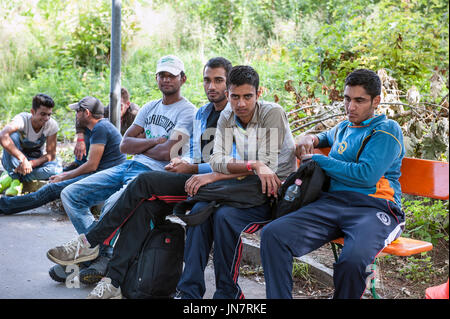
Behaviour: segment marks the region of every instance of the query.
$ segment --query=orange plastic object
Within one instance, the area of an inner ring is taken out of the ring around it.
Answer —
[[[402,193],[444,200],[449,200],[449,163],[444,162],[420,159],[405,157],[402,162],[400,182],[402,189]],[[318,154],[328,155],[330,148],[324,148],[320,149],[315,149],[315,153]]]
[[[448,200],[449,198],[449,164],[443,162],[410,158],[404,158],[402,164],[400,181],[402,188],[402,192],[408,194],[433,198],[437,199]]]
[[[423,252],[432,250],[433,246],[431,243],[404,237],[400,237],[394,241],[389,245],[383,249],[383,253],[400,256],[408,256]],[[344,238],[338,238],[332,242],[339,244],[344,245]]]
[[[426,299],[449,299],[449,279],[446,283],[436,286],[430,287],[425,290]]]

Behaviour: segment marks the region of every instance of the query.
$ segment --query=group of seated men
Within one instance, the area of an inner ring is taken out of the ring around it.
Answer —
[[[130,260],[137,253],[150,229],[151,212],[164,210],[171,214],[172,205],[159,201],[144,201],[158,190],[158,194],[181,198],[195,195],[202,186],[216,181],[257,174],[261,182],[261,191],[269,197],[275,196],[284,179],[296,170],[297,160],[313,159],[331,179],[330,188],[314,202],[273,221],[269,203],[254,207],[242,208],[222,205],[201,224],[187,227],[183,272],[177,287],[177,298],[188,299],[203,298],[205,291],[204,271],[214,242],[213,258],[216,283],[214,298],[240,299],[245,297],[238,283],[242,232],[251,233],[261,229],[261,254],[267,298],[292,298],[292,264],[294,256],[300,257],[341,236],[345,237],[345,245],[334,268],[335,298],[360,298],[365,290],[372,263],[382,249],[401,234],[404,224],[404,215],[401,209],[400,168],[404,152],[402,131],[396,122],[374,112],[380,102],[381,82],[376,73],[366,69],[355,70],[346,77],[344,89],[344,105],[347,118],[328,131],[315,135],[302,135],[295,144],[284,109],[279,104],[260,100],[259,74],[250,66],[240,65],[233,67],[227,59],[220,57],[211,58],[203,68],[203,86],[209,102],[198,109],[181,95],[181,88],[186,81],[184,64],[177,56],[167,55],[157,62],[155,77],[162,97],[143,106],[122,135],[104,116],[104,107],[98,99],[88,96],[69,107],[76,111],[77,127],[76,161],[65,171],[55,163],[57,124],[50,117],[54,103],[50,97],[41,94],[34,97],[31,115],[22,112],[0,132],[0,142],[3,147],[3,165],[11,179],[49,179],[49,183],[35,192],[20,196],[0,196],[0,214],[11,214],[40,206],[59,197],[79,236],[73,240],[49,250],[46,256],[56,264],[49,273],[54,280],[64,282],[67,276],[65,267],[76,264],[80,266],[80,282],[97,285],[87,297],[97,299],[122,298],[121,290]],[[328,156],[314,154],[314,147],[332,147]],[[92,214],[89,208],[104,203],[98,221]],[[191,210],[191,214],[201,210],[208,202],[197,202]],[[38,156],[28,153],[31,145],[40,152]],[[126,108],[130,101],[122,99],[122,107]],[[45,156],[42,148],[46,141],[47,145]],[[119,239],[113,235],[120,229]],[[127,160],[125,154],[135,155]],[[357,154],[364,142],[364,150]]]

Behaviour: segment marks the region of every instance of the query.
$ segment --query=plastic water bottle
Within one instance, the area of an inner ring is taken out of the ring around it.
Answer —
[[[293,184],[287,188],[284,198],[284,200],[289,201],[287,202],[292,202],[297,198],[300,196],[300,185],[302,184],[302,180],[298,179],[296,179],[294,183],[295,184]]]

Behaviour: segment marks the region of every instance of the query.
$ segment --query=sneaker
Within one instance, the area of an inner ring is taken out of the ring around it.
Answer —
[[[74,162],[71,163],[65,166],[64,165],[63,172],[65,172],[70,171],[75,169],[80,165],[74,161]]]
[[[5,192],[5,195],[8,196],[18,196],[22,194],[23,184],[17,179],[13,179],[9,187]]]
[[[61,246],[58,246],[49,250],[47,253],[47,257],[52,261],[58,264],[65,266],[75,264],[82,262],[89,261],[94,259],[98,257],[99,251],[99,245],[92,248],[83,233],[79,237]]]
[[[122,296],[120,287],[117,288],[112,285],[111,280],[110,278],[106,277],[104,277],[90,293],[87,297],[87,299],[122,299]]]
[[[88,285],[96,284],[105,276],[107,268],[110,258],[105,256],[100,256],[94,260],[90,266],[80,271],[79,277],[81,283]]]
[[[12,179],[5,170],[0,177],[0,193],[1,193],[5,190],[10,187],[12,180]]]

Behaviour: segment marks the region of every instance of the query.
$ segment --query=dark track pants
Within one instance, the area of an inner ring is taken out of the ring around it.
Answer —
[[[216,283],[216,291],[213,298],[241,299],[245,298],[238,284],[239,268],[243,245],[240,237],[242,232],[253,233],[270,221],[271,213],[268,205],[244,209],[240,209],[225,205],[220,207],[202,224],[187,228],[184,261],[185,265],[182,276],[177,287],[183,298],[196,299],[202,298],[205,292],[204,271],[206,267],[210,251],[214,242],[213,258]],[[195,211],[209,203],[199,202],[193,208],[191,214],[195,214]]]
[[[116,237],[120,229],[120,235],[115,244],[113,255],[109,263],[106,276],[111,278],[114,282],[120,285],[124,280],[129,264],[138,253],[151,227],[152,216],[162,216],[171,214],[173,208],[173,204],[186,199],[186,194],[184,189],[185,183],[191,175],[166,172],[149,171],[138,175],[129,185],[109,211],[92,227],[86,235],[86,237],[92,246],[99,244],[109,245]]]
[[[335,192],[333,193],[322,193],[318,200],[298,210],[273,221],[264,228],[261,235],[261,255],[266,285],[266,292],[267,298],[292,298],[292,270],[293,256],[300,257],[318,248],[336,238],[344,236],[345,244],[338,260],[334,265],[334,283],[335,289],[334,298],[360,298],[366,287],[366,280],[371,271],[373,262],[381,250],[400,235],[404,224],[404,214],[396,205],[386,200],[379,199],[355,192]]]

